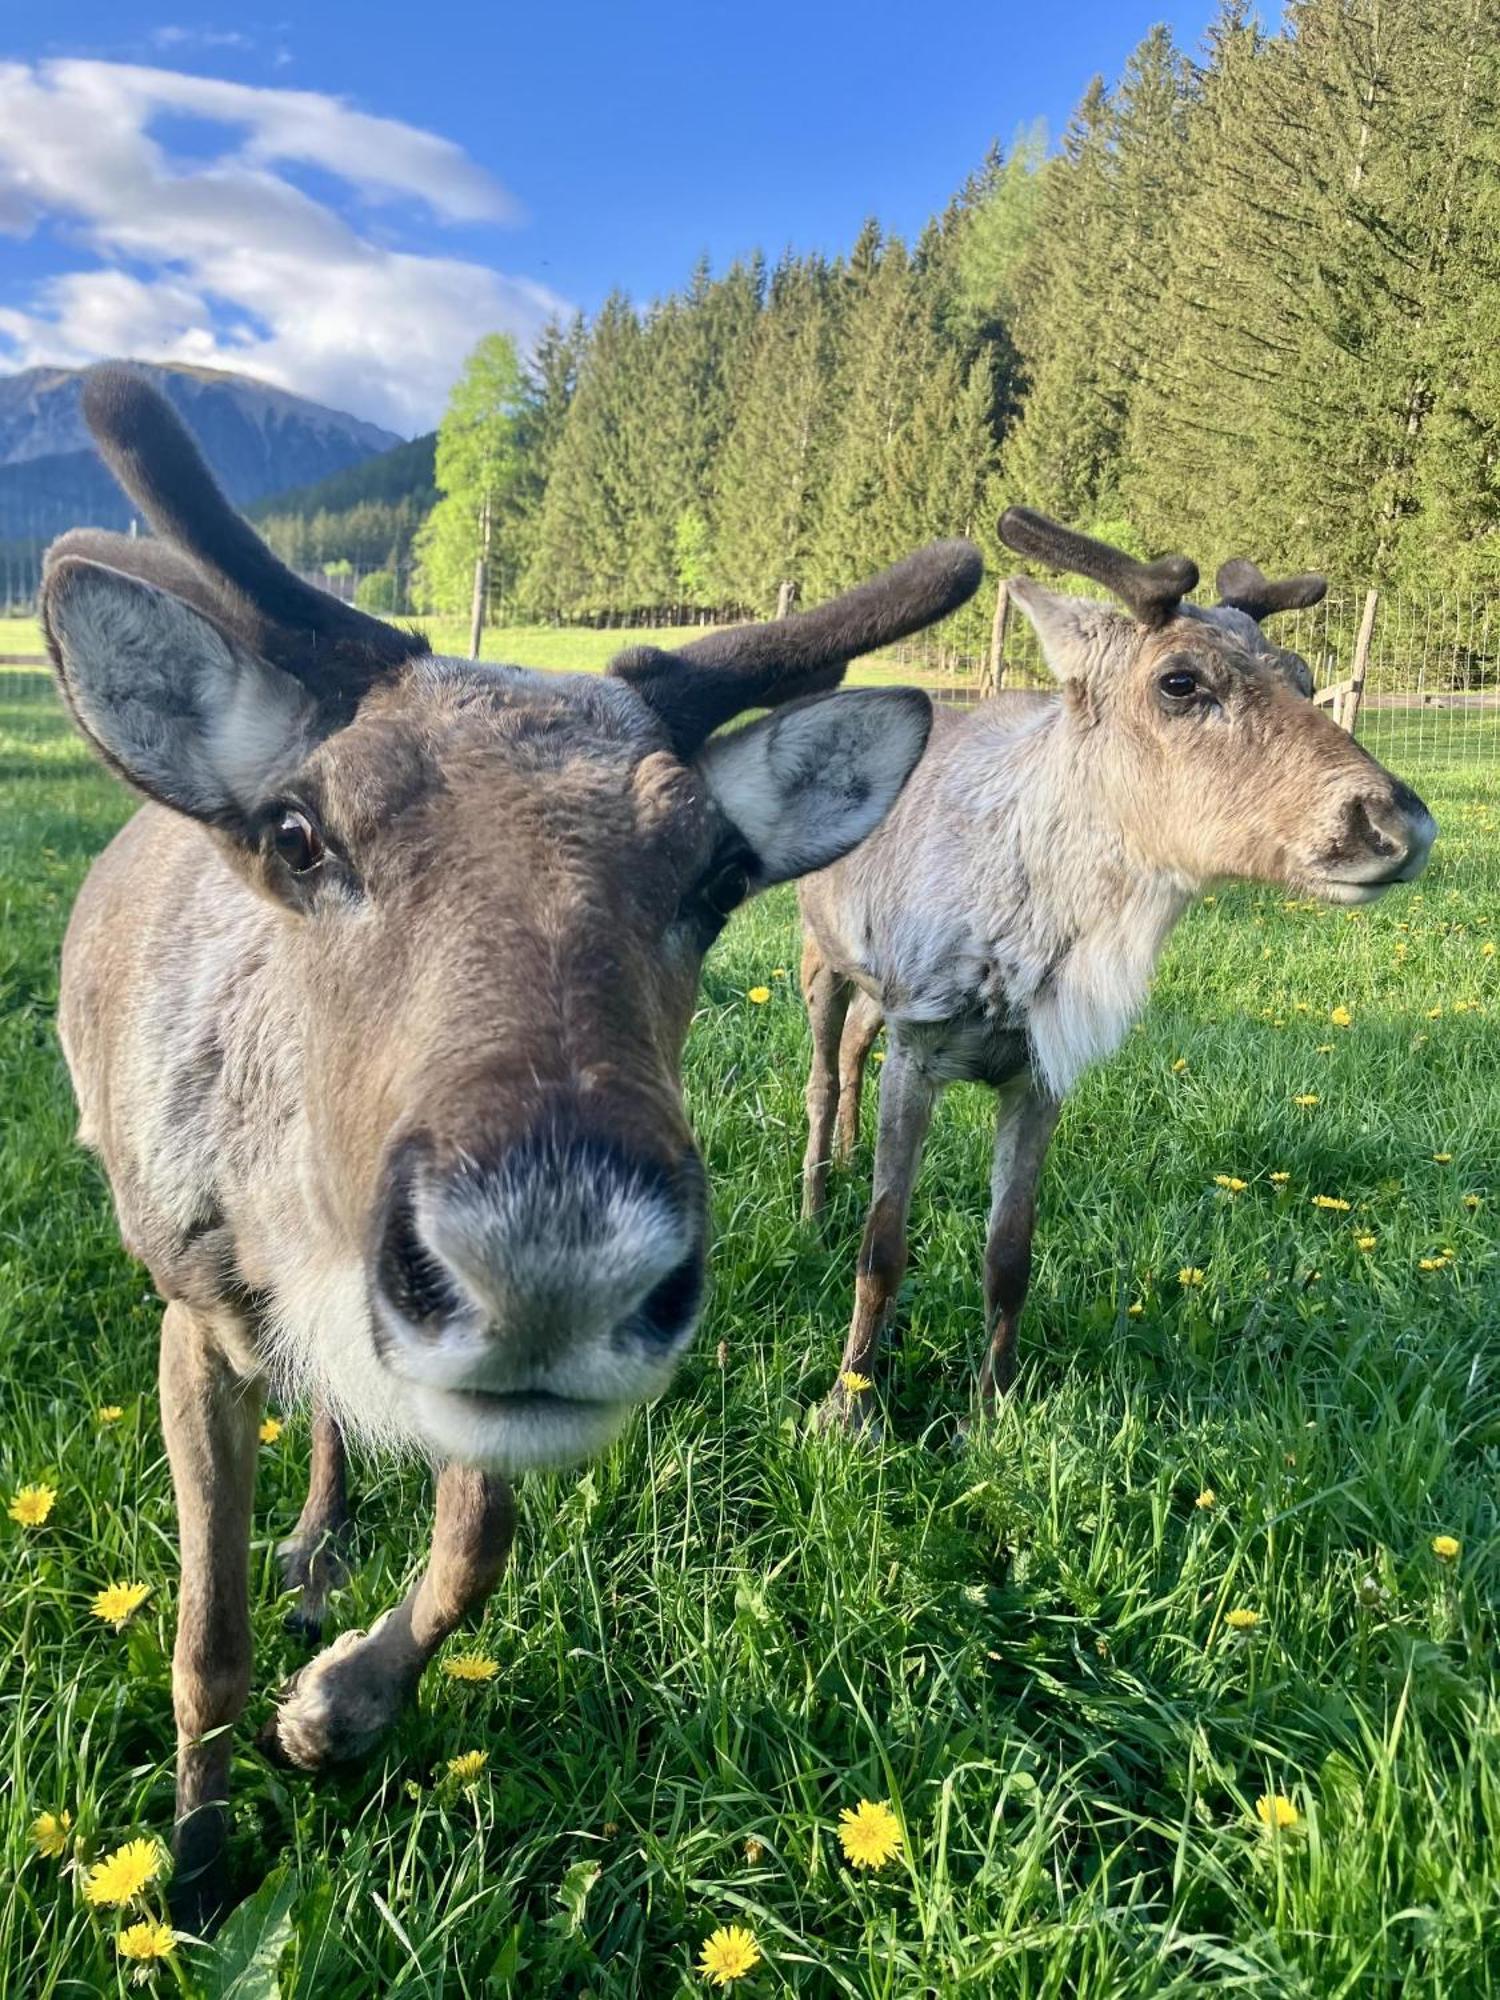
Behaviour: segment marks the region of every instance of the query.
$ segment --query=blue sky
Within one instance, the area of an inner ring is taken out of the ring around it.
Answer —
[[[478,335],[499,324],[526,338],[559,305],[593,309],[614,285],[644,299],[681,281],[702,253],[719,265],[755,246],[841,249],[868,213],[909,234],[944,202],[992,140],[1042,116],[1055,137],[1093,72],[1112,79],[1161,10],[1144,0],[1065,0],[1065,4],[793,5],[785,0],[527,8],[368,0],[249,14],[71,1],[10,19],[0,74],[0,369],[124,350],[240,366],[409,432],[434,420],[457,360]],[[1167,13],[1183,46],[1196,48],[1214,7],[1180,3]]]

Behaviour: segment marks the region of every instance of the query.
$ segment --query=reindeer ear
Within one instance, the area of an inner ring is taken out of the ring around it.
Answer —
[[[1036,632],[1048,668],[1061,682],[1087,678],[1111,671],[1119,659],[1118,642],[1132,629],[1132,622],[1106,604],[1058,594],[1030,577],[1012,577],[1007,584],[1011,600],[1021,608]]]
[[[43,585],[43,621],[62,694],[84,734],[105,762],[146,796],[195,818],[241,832],[278,777],[302,762],[323,733],[314,696],[299,681],[254,655],[209,619],[170,593],[104,565],[70,556],[51,564]]]

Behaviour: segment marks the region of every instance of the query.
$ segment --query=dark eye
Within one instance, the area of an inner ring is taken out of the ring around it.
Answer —
[[[314,870],[323,862],[325,850],[321,836],[307,815],[297,810],[288,810],[280,816],[272,835],[272,845],[277,856],[292,873],[302,875]]]
[[[698,901],[717,917],[726,919],[745,899],[749,892],[749,877],[746,867],[737,860],[717,868],[707,879],[698,892]]]
[[[1157,684],[1162,693],[1173,700],[1183,700],[1198,692],[1199,682],[1194,672],[1182,669],[1174,669],[1161,675]]]

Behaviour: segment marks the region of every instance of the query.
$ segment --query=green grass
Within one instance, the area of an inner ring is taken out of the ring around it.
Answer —
[[[1459,2000],[1500,1991],[1500,1730],[1496,1650],[1500,1139],[1500,961],[1483,950],[1500,925],[1492,766],[1414,771],[1445,831],[1423,888],[1348,918],[1241,889],[1193,912],[1169,950],[1146,1021],[1068,1106],[1048,1167],[1021,1389],[992,1432],[963,1454],[952,1447],[976,1355],[990,1099],[954,1090],[938,1116],[919,1193],[902,1340],[883,1379],[891,1436],[875,1451],[808,1435],[806,1416],[837,1365],[869,1161],[837,1181],[825,1237],[795,1219],[804,1055],[792,898],[781,892],[736,922],[708,964],[688,1081],[716,1192],[716,1286],[707,1323],[672,1392],[586,1473],[525,1481],[516,1561],[473,1640],[504,1663],[488,1687],[428,1678],[418,1708],[371,1764],[320,1788],[270,1770],[249,1743],[297,1649],[282,1632],[272,1549],[301,1503],[306,1419],[264,1451],[255,1538],[256,1691],[238,1742],[235,1859],[261,1899],[279,1979],[234,1990],[302,1996],[661,1996],[701,1989],[690,1965],[713,1926],[748,1924],[767,1961],[736,1993],[875,1996],[1417,1995]],[[156,1302],[120,1250],[101,1178],[71,1141],[72,1109],[51,1026],[58,936],[83,868],[127,808],[45,704],[0,708],[0,1478],[59,1487],[53,1519],[29,1534],[0,1518],[0,1720],[12,1783],[0,1801],[0,1988],[19,1997],[124,1992],[111,1935],[63,1864],[33,1855],[31,1817],[66,1806],[88,1854],[170,1828],[175,1530],[153,1386]],[[336,1617],[355,1626],[389,1605],[422,1559],[427,1481],[409,1468],[360,1468],[358,1566]],[[834,1838],[838,1811],[862,1797],[892,1800],[907,1831],[904,1861],[870,1878],[849,1875]],[[150,1582],[152,1597],[120,1638],[88,1617],[89,1595],[122,1577]],[[239,1926],[220,1947],[179,1952],[185,1988],[224,1993]],[[468,1795],[440,1781],[448,1757],[485,1747],[487,1779]],[[1254,1816],[1268,1790],[1296,1801],[1302,1826],[1276,1841]],[[1261,1619],[1247,1640],[1223,1622],[1240,1605]],[[1463,1543],[1452,1565],[1430,1552],[1440,1531]]]
[[[653,644],[668,648],[683,645],[702,634],[697,627],[610,629],[527,625],[487,627],[482,639],[481,657],[514,665],[568,672],[602,672],[617,653],[631,646]],[[850,684],[873,685],[917,683],[949,684],[954,677],[928,672],[883,655],[855,662],[848,676]],[[468,621],[456,618],[418,619],[435,652],[466,657],[469,643]],[[41,655],[43,642],[35,619],[0,617],[0,653]],[[26,670],[0,666],[0,678]]]

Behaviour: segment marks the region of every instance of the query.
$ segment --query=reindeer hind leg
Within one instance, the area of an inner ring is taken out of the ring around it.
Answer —
[[[276,1546],[285,1589],[297,1592],[297,1600],[285,1619],[287,1630],[315,1644],[321,1636],[331,1592],[347,1580],[347,1546],[351,1518],[347,1490],[347,1461],[342,1435],[334,1418],[319,1404],[314,1407],[311,1431],[311,1458],[308,1493],[294,1531]]]

